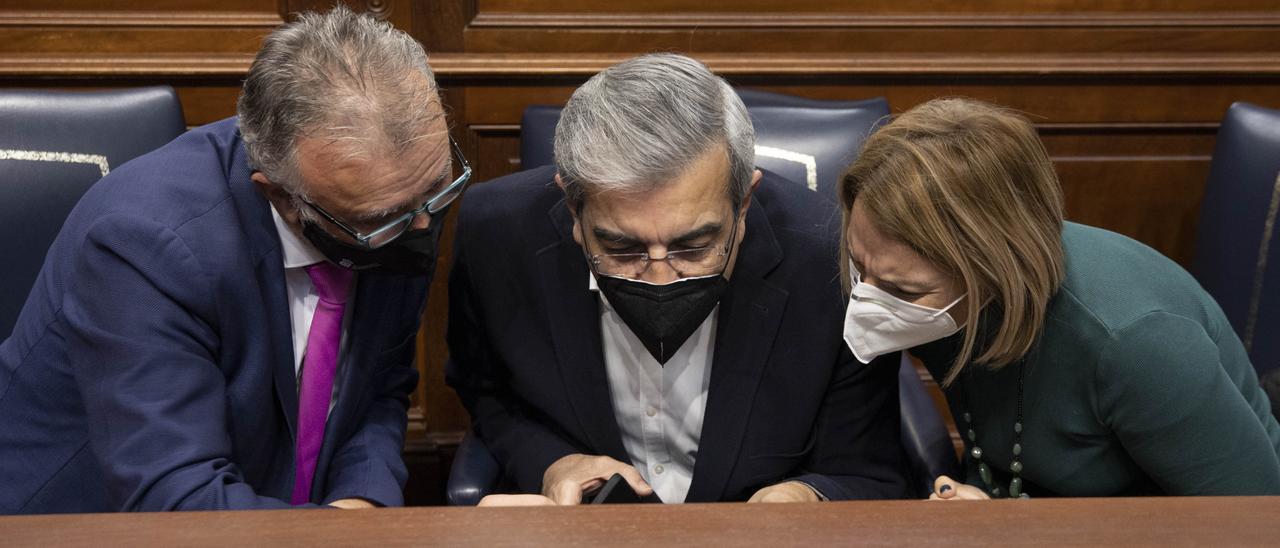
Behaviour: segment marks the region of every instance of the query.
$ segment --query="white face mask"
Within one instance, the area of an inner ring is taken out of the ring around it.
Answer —
[[[962,296],[940,310],[904,301],[872,285],[861,283],[860,274],[851,262],[849,266],[852,280],[852,293],[847,310],[844,326],[844,339],[857,359],[865,364],[884,354],[914,347],[946,337],[957,332],[959,328],[947,311],[958,303]]]

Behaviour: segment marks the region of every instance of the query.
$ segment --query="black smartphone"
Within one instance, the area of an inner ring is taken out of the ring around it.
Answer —
[[[619,474],[614,474],[596,491],[590,500],[590,504],[619,504],[659,502],[655,494],[643,497],[639,496],[631,487],[629,483]]]

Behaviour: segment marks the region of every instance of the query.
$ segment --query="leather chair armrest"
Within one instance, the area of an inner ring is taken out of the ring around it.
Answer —
[[[475,436],[474,432],[468,432],[460,443],[452,464],[446,488],[447,503],[452,506],[474,506],[485,496],[493,492],[501,477],[501,467],[482,440]]]

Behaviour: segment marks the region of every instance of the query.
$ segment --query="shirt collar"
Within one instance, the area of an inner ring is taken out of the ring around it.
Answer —
[[[325,257],[308,241],[298,235],[283,219],[272,203],[271,210],[273,219],[281,244],[284,268],[301,268],[324,261]]]

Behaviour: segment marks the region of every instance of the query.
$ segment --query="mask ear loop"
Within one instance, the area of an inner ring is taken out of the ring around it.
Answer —
[[[745,210],[739,205],[736,212],[733,217],[733,227],[727,244],[730,248],[729,252],[726,256],[725,263],[719,274],[723,277],[728,268],[736,259],[736,255],[740,247],[736,243],[738,232],[738,228],[740,224],[745,224]]]
[[[582,250],[584,258],[590,273],[597,278],[601,276],[596,270],[590,251],[587,247],[587,240],[585,236],[585,232],[582,212],[584,208],[582,204],[578,204],[577,211],[575,218],[575,225],[578,229],[579,237],[582,243],[580,247]]]
[[[937,311],[939,312],[932,317],[938,317],[942,314],[946,313],[966,297],[967,293],[958,297],[953,301],[949,304],[942,308]]]

